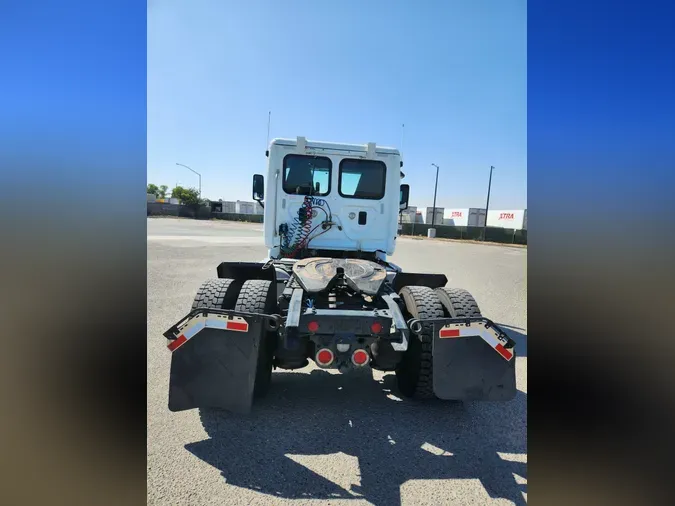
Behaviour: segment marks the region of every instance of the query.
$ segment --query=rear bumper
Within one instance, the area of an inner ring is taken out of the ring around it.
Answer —
[[[284,347],[292,349],[299,342],[298,338],[300,334],[317,334],[338,336],[343,335],[376,337],[390,342],[394,350],[400,352],[407,350],[409,337],[409,329],[398,305],[394,299],[395,295],[385,294],[380,297],[387,305],[387,309],[358,310],[323,309],[307,308],[303,309],[302,304],[303,290],[297,288],[293,290],[283,331],[284,335]],[[381,325],[381,332],[372,332],[372,326],[375,322]],[[309,325],[313,321],[319,328],[313,331]]]
[[[389,310],[374,310],[370,311],[325,309],[307,309],[300,318],[298,329],[300,333],[335,336],[337,339],[341,336],[370,337],[390,342],[394,348],[404,348],[399,351],[404,351],[407,347],[407,340],[408,332],[407,327],[400,329],[396,327],[395,321]],[[318,326],[317,330],[313,330],[312,325]]]

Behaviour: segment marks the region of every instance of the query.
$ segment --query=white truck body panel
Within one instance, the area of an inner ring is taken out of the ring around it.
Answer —
[[[485,218],[486,214],[485,209],[477,208],[466,208],[462,209],[447,209],[444,211],[443,224],[451,226],[472,227],[481,227],[485,225]]]
[[[309,249],[324,249],[348,251],[380,252],[381,256],[394,254],[398,226],[400,191],[400,154],[397,149],[377,146],[373,143],[365,145],[309,141],[301,137],[295,139],[275,139],[270,143],[265,187],[265,199],[264,238],[271,258],[278,258],[280,254],[280,243],[279,226],[283,223],[290,225],[298,215],[298,211],[306,196],[287,193],[282,186],[285,157],[289,155],[306,155],[329,158],[331,166],[328,195],[315,195],[316,199],[324,200],[329,208],[335,225],[327,231],[309,242]],[[385,166],[384,196],[380,199],[367,199],[345,197],[339,194],[340,163],[343,159],[372,160],[381,161]],[[317,208],[317,215],[313,219],[312,228],[326,219],[324,212]],[[357,220],[361,211],[366,213],[366,225],[360,225]]]
[[[487,226],[492,227],[499,227],[509,229],[514,229],[518,230],[523,229],[526,224],[525,218],[526,216],[526,210],[488,210]]]

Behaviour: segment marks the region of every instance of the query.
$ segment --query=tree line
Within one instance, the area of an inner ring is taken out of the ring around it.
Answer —
[[[170,194],[171,198],[176,198],[180,200],[183,205],[193,205],[201,203],[198,190],[194,188],[185,188],[181,186],[177,186],[171,190]],[[156,195],[158,198],[162,199],[167,198],[168,185],[162,185],[158,186],[149,182],[147,185],[147,193]]]

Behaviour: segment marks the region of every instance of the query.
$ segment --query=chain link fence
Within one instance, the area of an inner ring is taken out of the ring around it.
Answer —
[[[171,216],[201,219],[220,219],[224,220],[257,223],[263,223],[264,216],[260,214],[240,214],[234,213],[212,212],[210,207],[204,206],[187,206],[183,205],[147,202],[147,216]],[[435,225],[437,239],[441,238],[479,241],[483,239],[483,227],[466,227],[442,225]],[[487,242],[527,245],[527,230],[518,230],[495,227],[486,227],[485,232]],[[402,223],[398,235],[407,236],[427,236],[428,229],[433,227],[429,224],[413,223]]]
[[[402,223],[399,231],[399,235],[410,236],[422,236],[426,237],[429,229],[436,228],[436,237],[441,238],[478,241],[483,240],[483,227],[467,227],[443,225],[436,225],[432,227],[430,224],[412,223]],[[499,227],[487,227],[485,230],[485,241],[491,242],[502,243],[527,245],[527,230],[523,230],[507,229]]]

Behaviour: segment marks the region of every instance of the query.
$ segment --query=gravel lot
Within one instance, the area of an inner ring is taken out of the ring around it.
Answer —
[[[247,416],[226,415],[201,419],[197,410],[171,414],[167,407],[170,356],[162,332],[186,314],[201,282],[216,276],[215,267],[224,260],[256,261],[266,257],[260,224],[161,218],[148,218],[148,503],[161,505],[338,504],[414,505],[467,504],[525,504],[527,495],[526,444],[527,426],[526,271],[527,249],[487,245],[401,238],[392,261],[409,271],[445,273],[451,285],[472,291],[484,314],[504,327],[517,342],[517,398],[507,403],[417,403],[398,397],[393,374],[367,371],[341,375],[324,372],[311,365],[297,372],[274,371],[270,394]]]

